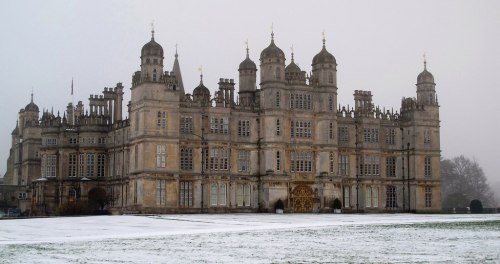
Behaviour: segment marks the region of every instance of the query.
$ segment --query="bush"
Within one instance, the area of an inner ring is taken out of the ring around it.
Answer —
[[[482,203],[480,200],[474,199],[476,200],[472,200],[470,204],[470,209],[471,213],[481,213],[483,212],[483,208]]]
[[[284,204],[282,200],[281,199],[277,199],[279,200],[275,203],[275,210],[278,209],[279,209],[283,210],[284,208]]]
[[[333,209],[341,209],[342,205],[341,201],[337,198],[333,201]]]

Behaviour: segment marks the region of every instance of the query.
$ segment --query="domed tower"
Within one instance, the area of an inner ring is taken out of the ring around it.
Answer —
[[[247,51],[245,60],[241,62],[238,69],[239,73],[239,99],[240,105],[249,106],[253,103],[256,90],[256,74],[257,70],[256,65],[249,57],[249,49],[247,44],[246,53]]]
[[[261,86],[267,82],[285,82],[285,56],[283,51],[275,45],[274,40],[274,32],[271,35],[271,41],[270,45],[261,52],[260,59],[261,64],[260,67],[261,71],[260,76],[260,80]]]
[[[426,69],[426,61],[424,58],[424,70],[418,75],[417,80],[417,103],[424,105],[438,105],[438,103],[435,88],[434,78],[432,74]]]
[[[31,99],[30,103],[26,105],[24,109],[22,109],[19,113],[19,117],[20,121],[19,128],[22,134],[23,129],[27,126],[29,126],[33,124],[37,124],[39,117],[39,107],[34,103],[33,98],[33,92],[31,95]]]
[[[292,51],[291,56],[291,61],[289,65],[285,67],[285,78],[288,82],[293,83],[305,84],[306,79],[305,76],[305,72],[301,70],[299,66],[294,62],[294,54]]]
[[[152,35],[151,40],[142,47],[141,54],[141,79],[147,79],[154,82],[158,81],[162,75],[163,71],[163,64],[164,54],[162,46],[154,40],[154,29],[151,31]]]
[[[200,83],[193,91],[193,101],[196,102],[200,103],[200,105],[204,107],[210,105],[210,90],[206,87],[204,86],[203,81],[203,76],[201,73],[200,78]]]
[[[322,49],[318,54],[313,57],[312,64],[312,71],[313,75],[311,79],[313,84],[319,86],[326,86],[337,87],[337,77],[336,75],[337,71],[336,67],[337,67],[336,59],[332,54],[327,51],[325,43],[325,38],[323,38],[323,45]]]

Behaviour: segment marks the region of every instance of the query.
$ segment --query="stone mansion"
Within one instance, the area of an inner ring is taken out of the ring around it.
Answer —
[[[354,107],[341,106],[337,101],[337,65],[335,57],[327,50],[325,40],[312,60],[312,69],[309,75],[294,62],[293,52],[287,66],[284,52],[276,45],[273,33],[269,45],[261,51],[259,69],[248,53],[238,68],[239,80],[220,78],[218,90],[212,95],[200,76],[199,84],[190,95],[184,87],[177,52],[174,58],[172,71],[165,70],[164,49],[155,41],[153,30],[151,40],[141,49],[140,70],[132,74],[131,96],[126,120],[122,112],[125,88],[120,82],[113,88],[104,88],[101,95],[91,95],[86,106],[80,101],[76,104],[69,103],[63,113],[41,112],[33,100],[19,112],[18,123],[12,133],[12,145],[3,184],[0,188],[4,196],[13,195],[20,210],[35,215],[53,215],[64,205],[91,199],[98,194],[108,197],[103,206],[114,213],[198,213],[273,212],[278,198],[284,202],[285,212],[330,212],[335,198],[340,200],[343,212],[441,212],[440,152],[440,131],[439,108],[433,75],[425,67],[417,78],[415,98],[403,98],[400,111],[394,112],[373,105],[371,91],[354,91]]]

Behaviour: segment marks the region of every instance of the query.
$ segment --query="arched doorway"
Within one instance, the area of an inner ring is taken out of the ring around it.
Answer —
[[[105,206],[109,204],[110,198],[109,196],[103,188],[98,187],[91,189],[88,193],[88,197],[89,205],[92,209],[97,210],[104,210]]]
[[[296,186],[292,192],[292,207],[294,212],[299,213],[309,213],[313,211],[313,204],[314,194],[312,189],[308,186],[304,184],[299,184],[301,185]]]

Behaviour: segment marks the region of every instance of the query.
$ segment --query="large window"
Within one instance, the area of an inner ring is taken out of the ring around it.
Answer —
[[[243,137],[249,137],[250,135],[250,121],[248,120],[238,120],[238,136]]]
[[[46,164],[46,177],[56,177],[56,173],[57,157],[56,155],[47,155]]]
[[[97,157],[97,177],[104,177],[105,175],[105,165],[106,155],[104,154],[98,154]]]
[[[339,175],[342,176],[348,176],[349,174],[349,156],[347,155],[339,155]]]
[[[211,127],[210,132],[213,133],[224,134],[228,134],[228,130],[229,122],[227,117],[211,117],[210,122]]]
[[[46,144],[49,145],[57,145],[57,138],[47,138],[46,140]]]
[[[362,158],[360,166],[360,175],[371,176],[379,176],[380,174],[379,157],[377,156],[366,155],[362,157]]]
[[[87,154],[86,157],[86,177],[94,177],[95,175],[95,154]]]
[[[311,138],[312,136],[312,132],[311,121],[299,120],[292,120],[291,122],[291,126],[290,135],[293,139],[293,137],[300,138]]]
[[[366,195],[365,200],[366,198],[366,207],[369,208],[377,208],[378,206],[378,187],[367,187],[366,191]]]
[[[192,134],[193,132],[193,120],[192,116],[181,116],[180,121],[180,132],[183,134]]]
[[[387,177],[396,177],[396,157],[392,156],[388,156],[386,159],[386,167]]]
[[[84,177],[85,175],[85,154],[79,154],[79,167],[78,165],[79,171],[79,177]]]
[[[299,152],[297,152],[293,151],[292,153],[291,151],[291,172],[312,172],[312,168],[313,156],[312,152],[303,151]]]
[[[229,154],[229,150],[226,148],[210,148],[209,152],[210,162],[210,170],[228,170]]]
[[[69,154],[68,163],[68,176],[71,177],[76,177],[77,175],[77,155],[75,154]]]
[[[167,116],[166,112],[162,111],[158,111],[157,114],[157,127],[160,128],[166,128],[167,120]]]
[[[210,198],[210,202],[211,206],[225,206],[226,204],[226,188],[227,188],[225,183],[220,184],[212,183],[211,186]]]
[[[349,134],[348,127],[338,127],[338,139],[340,144],[345,144],[349,143]]]
[[[180,151],[181,151],[180,156],[180,160],[181,170],[192,170],[193,168],[193,163],[192,148],[182,147]]]
[[[180,206],[183,207],[192,207],[193,205],[193,189],[192,182],[186,181],[181,181],[180,184],[180,198],[179,196],[180,202]]]
[[[425,189],[425,207],[428,208],[432,207],[432,187],[428,186],[426,186]]]
[[[378,129],[376,128],[364,128],[364,142],[369,143],[377,143],[378,141]]]
[[[163,206],[166,204],[166,180],[156,180],[156,205]]]
[[[290,109],[309,110],[313,109],[312,108],[312,97],[310,94],[298,93],[291,93],[290,96]]]
[[[424,162],[424,176],[430,178],[432,175],[431,158],[430,156],[426,156]]]
[[[396,187],[390,185],[386,187],[386,208],[397,208],[397,198]]]
[[[238,171],[241,172],[249,172],[250,170],[250,152],[246,150],[240,150],[238,154]]]
[[[237,206],[249,206],[251,205],[250,200],[251,194],[250,196],[251,187],[250,189],[250,184],[238,184],[237,187],[236,194],[237,202]]]
[[[396,130],[393,128],[387,128],[386,130],[385,139],[385,143],[388,145],[395,145],[396,139],[395,141],[396,135]]]
[[[166,166],[166,146],[162,144],[160,144],[156,146],[156,167],[159,168],[165,168]]]

